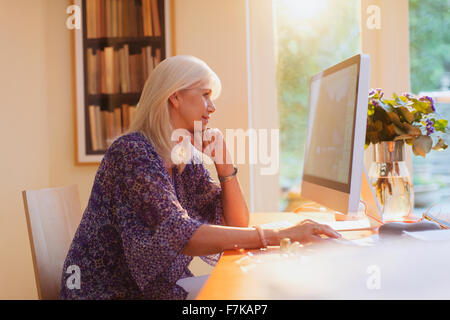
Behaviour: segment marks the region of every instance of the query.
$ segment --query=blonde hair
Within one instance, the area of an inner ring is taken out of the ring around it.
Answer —
[[[172,164],[171,157],[172,148],[176,145],[177,141],[171,141],[171,136],[174,129],[171,122],[169,110],[169,97],[174,93],[180,90],[188,88],[196,88],[201,86],[212,90],[212,99],[216,98],[220,95],[221,87],[221,83],[219,79],[212,69],[203,61],[193,56],[181,55],[167,58],[160,63],[151,73],[145,84],[139,101],[137,107],[134,119],[130,126],[129,132],[141,132],[153,145],[165,163]]]

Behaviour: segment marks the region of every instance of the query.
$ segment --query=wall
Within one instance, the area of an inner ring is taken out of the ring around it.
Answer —
[[[363,52],[371,54],[371,72],[370,85],[374,88],[383,88],[386,95],[392,95],[393,92],[401,93],[410,90],[409,53],[409,29],[408,0],[398,0],[394,1],[386,0],[363,0],[361,5],[362,23],[362,44]],[[380,28],[369,29],[366,25],[366,20],[369,16],[366,11],[371,4],[380,7],[381,21]]]
[[[0,133],[3,156],[0,162],[0,194],[1,200],[0,223],[0,299],[33,299],[37,297],[29,243],[21,191],[27,189],[36,189],[74,184],[78,184],[83,208],[85,208],[97,166],[74,166],[74,131],[71,50],[71,32],[65,27],[66,9],[70,0],[0,0],[0,40],[3,45],[0,51],[0,89],[3,105],[0,120]]]
[[[44,43],[44,0],[28,1],[20,0],[16,1],[0,0],[0,39],[2,46],[0,53],[0,90],[2,101],[0,124],[0,131],[2,154],[0,165],[0,199],[1,203],[0,220],[0,299],[11,298],[30,299],[37,298],[28,237],[21,193],[24,188],[39,188],[49,186],[49,154],[47,100],[47,84],[44,77],[45,69],[46,49]]]

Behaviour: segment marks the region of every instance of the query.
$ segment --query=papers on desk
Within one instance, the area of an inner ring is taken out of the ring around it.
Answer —
[[[413,232],[403,231],[403,234],[418,240],[427,241],[449,241],[450,239],[450,230],[446,229],[442,229],[444,230],[435,230],[421,231]]]

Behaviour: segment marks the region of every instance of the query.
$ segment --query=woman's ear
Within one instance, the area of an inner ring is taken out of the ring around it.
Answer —
[[[170,97],[169,95],[169,100],[174,108],[178,109],[180,104],[180,96],[178,92],[173,93]]]

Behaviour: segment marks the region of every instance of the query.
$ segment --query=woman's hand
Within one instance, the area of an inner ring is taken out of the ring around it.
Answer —
[[[292,241],[297,241],[301,243],[319,242],[325,240],[320,236],[325,236],[337,239],[342,236],[337,232],[327,225],[321,224],[309,219],[307,219],[291,227],[285,228],[278,230],[278,235],[280,239],[284,238],[288,238]]]
[[[231,155],[228,153],[224,137],[222,133],[219,129],[215,128],[207,128],[204,132],[196,134],[191,134],[191,142],[194,147],[211,158],[215,164],[232,164]]]

